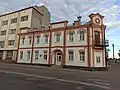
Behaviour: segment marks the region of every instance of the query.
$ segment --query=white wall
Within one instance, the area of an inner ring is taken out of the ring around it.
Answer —
[[[33,62],[31,63],[38,64],[48,64],[49,62],[49,48],[36,48],[38,49],[34,49],[33,54]],[[35,60],[35,51],[39,51],[39,53],[38,60]],[[44,60],[44,52],[42,51],[47,51],[47,60]]]
[[[37,39],[35,34],[35,38],[34,47],[49,47],[50,35],[50,33],[41,33],[40,36],[40,42],[41,43],[37,44]],[[48,43],[45,43],[44,40],[45,39],[44,36],[46,34],[48,34]]]
[[[103,61],[102,54],[102,50],[96,51],[95,49],[94,51],[94,67],[103,67],[103,63],[102,65]],[[97,63],[96,57],[99,56],[101,59],[100,63]]]
[[[20,38],[20,44],[19,48],[32,48],[33,38],[33,35],[29,34],[31,35],[24,35],[26,36],[23,35],[24,38],[25,36],[24,44],[22,44],[22,35]],[[29,36],[31,36],[32,38],[31,44],[29,44]]]
[[[76,48],[66,48],[66,60],[65,64],[71,66],[83,66],[88,67],[88,62],[87,49],[86,49],[83,47],[78,47]],[[80,59],[79,54],[79,50],[85,50],[85,62],[82,62],[78,59]],[[73,61],[69,61],[69,57],[68,50],[73,50],[74,52],[74,60]]]
[[[27,55],[27,51],[33,52],[32,51],[31,49],[19,49],[18,54],[18,58],[17,63],[30,63],[31,61],[31,57],[28,61]],[[20,51],[23,51],[23,59],[20,59]]]
[[[74,38],[73,42],[70,42],[69,39],[69,31],[71,30],[67,30],[66,35],[66,44],[67,46],[80,45],[87,45],[87,32],[86,28],[84,28],[80,31],[84,30],[82,31],[85,31],[84,36],[85,41],[84,39],[84,41],[80,41],[79,39],[79,35],[78,32],[77,34],[78,30],[74,30],[75,33],[74,34],[73,40]]]
[[[59,31],[58,33],[61,32],[60,41],[61,42],[56,42],[56,37],[55,33],[56,33],[58,32],[52,32],[52,46],[63,46],[64,44],[64,31]]]

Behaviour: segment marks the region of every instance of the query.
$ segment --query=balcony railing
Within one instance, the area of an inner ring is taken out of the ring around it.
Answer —
[[[108,47],[109,45],[109,41],[107,40],[94,40],[94,46],[99,47]]]

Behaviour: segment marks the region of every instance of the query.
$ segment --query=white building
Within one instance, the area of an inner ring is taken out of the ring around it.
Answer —
[[[49,29],[33,30],[28,30],[28,32],[23,32],[19,33],[20,42],[19,40],[18,54],[17,63],[37,64],[54,65],[69,66],[88,67],[106,67],[105,62],[105,25],[103,24],[103,20],[104,16],[101,16],[98,12],[97,14],[93,14],[89,15],[90,19],[91,20],[87,23],[82,25],[77,21],[74,21],[73,26],[69,26],[67,25],[68,21],[66,21],[51,23]]]

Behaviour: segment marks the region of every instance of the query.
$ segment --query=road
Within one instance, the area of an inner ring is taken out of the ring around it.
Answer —
[[[119,69],[115,69],[119,67],[119,64],[118,66],[114,68],[114,67],[108,71],[101,71],[97,72],[83,71],[78,70],[62,69],[55,69],[46,67],[46,68],[35,66],[34,67],[27,65],[21,65],[15,64],[17,65],[7,64],[0,64],[0,90],[120,90],[120,83],[119,79],[120,75]],[[116,72],[117,74],[114,73]]]

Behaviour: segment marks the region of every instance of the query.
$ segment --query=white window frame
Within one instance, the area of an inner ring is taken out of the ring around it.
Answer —
[[[25,42],[25,38],[22,38],[22,44],[23,46]]]
[[[8,46],[13,46],[15,41],[16,40],[9,40],[8,42]]]
[[[23,51],[20,51],[20,59],[23,59]]]
[[[79,41],[84,41],[85,39],[85,31],[80,31],[78,32],[79,36]]]
[[[44,38],[44,43],[48,43],[48,35],[45,35]]]
[[[29,37],[29,45],[33,44],[32,43],[32,37]]]
[[[101,63],[101,57],[100,56],[96,56],[96,63]]]
[[[79,51],[79,57],[81,62],[85,62],[85,51]]]
[[[36,43],[39,44],[40,42],[40,36],[36,36]]]
[[[27,59],[29,60],[31,56],[31,55],[30,51],[27,51]]]
[[[69,42],[73,42],[74,40],[74,32],[69,32]]]
[[[48,58],[47,51],[43,51],[44,55],[44,60],[47,60]]]
[[[39,51],[35,51],[35,60],[38,60],[39,58]]]
[[[60,42],[60,39],[61,35],[59,34],[54,35],[56,36],[56,42],[55,40],[56,43]]]
[[[74,51],[73,50],[69,50],[68,53],[68,57],[69,61],[73,61],[74,59]]]

